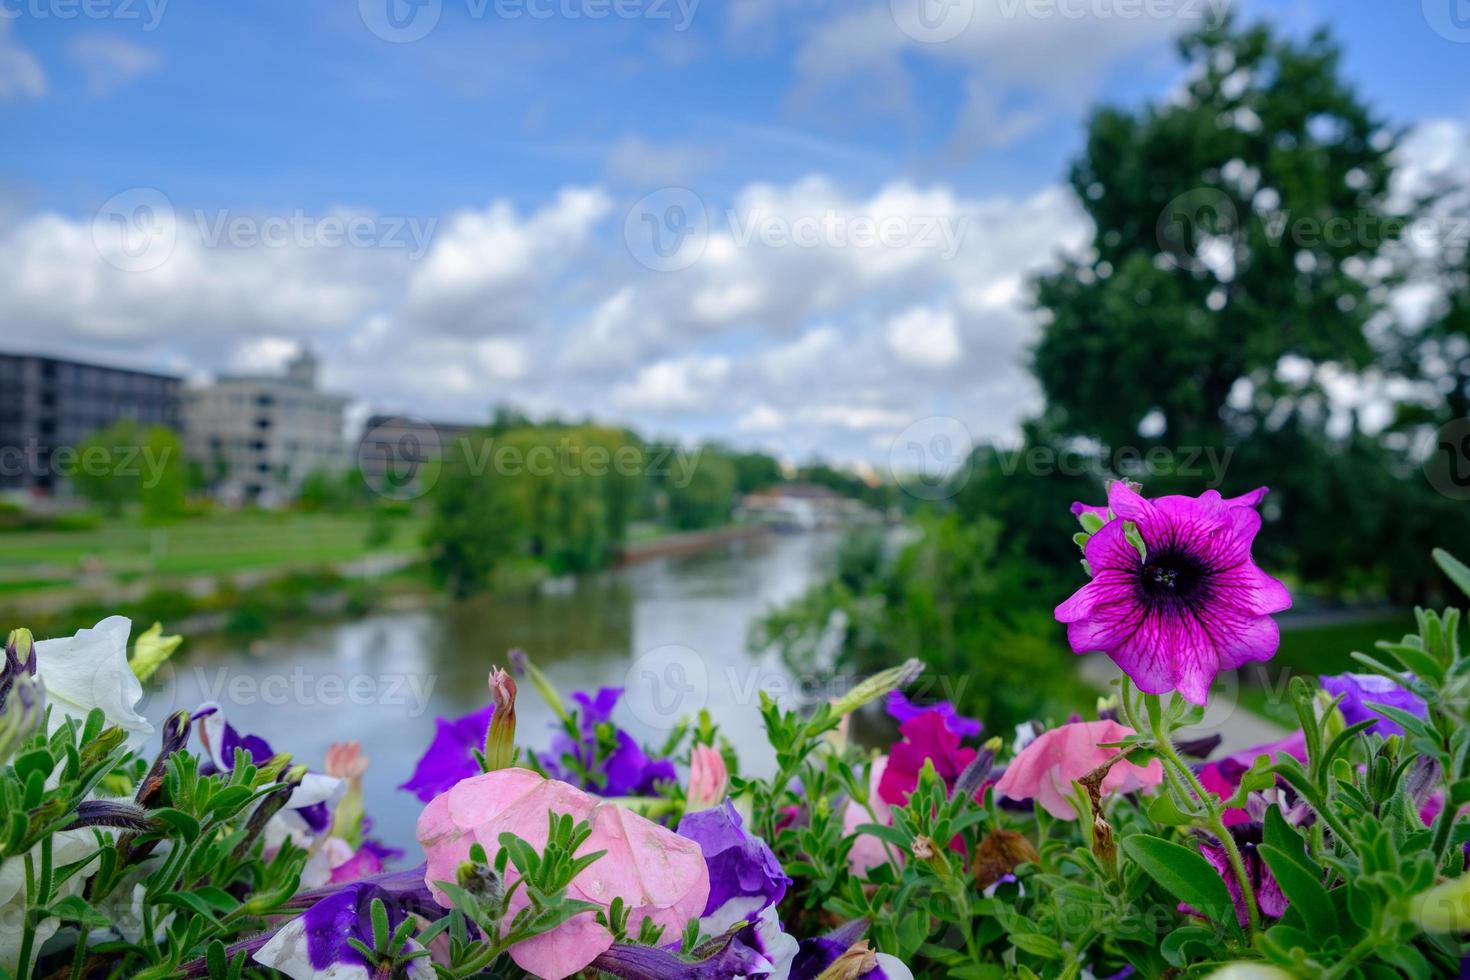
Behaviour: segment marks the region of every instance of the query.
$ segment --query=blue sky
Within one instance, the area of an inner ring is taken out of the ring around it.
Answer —
[[[1061,0],[1066,17],[1041,0],[948,0],[954,37],[927,38],[907,6],[943,0],[418,0],[204,4],[133,0],[0,0],[0,109],[7,151],[0,159],[0,310],[17,346],[152,365],[190,373],[277,363],[298,343],[311,343],[327,360],[329,382],[372,408],[472,419],[503,398],[539,411],[594,415],[690,438],[708,434],[789,454],[883,461],[900,433],[935,416],[956,419],[975,439],[1006,435],[1035,402],[1021,362],[1035,328],[1019,289],[1026,275],[1086,238],[1087,226],[1060,185],[1089,105],[1164,97],[1181,77],[1170,38],[1224,0],[1157,0],[1166,17],[1128,16],[1128,0]],[[1417,166],[1461,165],[1470,112],[1470,19],[1453,20],[1458,0],[1306,2],[1237,2],[1240,17],[1267,17],[1298,35],[1326,23],[1346,48],[1346,72],[1389,121],[1432,126],[1414,145]],[[167,254],[134,261],[108,254],[112,211],[170,217]],[[631,240],[691,203],[706,216],[696,255],[664,260]],[[871,248],[857,236],[888,220],[901,241]],[[359,241],[333,245],[331,219],[355,221]],[[782,239],[826,217],[836,216],[806,245]],[[387,41],[389,2],[413,40]]]

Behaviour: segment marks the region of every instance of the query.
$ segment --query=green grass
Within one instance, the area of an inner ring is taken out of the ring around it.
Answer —
[[[1241,684],[1240,704],[1267,718],[1296,728],[1295,711],[1286,699],[1287,681],[1294,676],[1312,677],[1361,670],[1350,654],[1354,651],[1372,654],[1378,640],[1397,640],[1417,630],[1412,615],[1406,614],[1357,622],[1282,630],[1280,650],[1262,673],[1249,667],[1241,672],[1242,678],[1266,677],[1262,685]]]
[[[365,514],[229,513],[185,520],[165,527],[144,527],[127,520],[110,521],[95,529],[78,531],[22,531],[0,534],[0,583],[8,583],[12,592],[26,582],[65,581],[83,571],[126,578],[226,573],[253,569],[341,562],[369,556],[414,553],[420,548],[421,521],[411,516],[395,520],[392,539],[380,547],[368,547],[369,517]]]

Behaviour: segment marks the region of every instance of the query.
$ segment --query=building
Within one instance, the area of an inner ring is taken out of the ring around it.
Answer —
[[[340,471],[348,465],[343,436],[346,397],[324,392],[317,388],[318,361],[309,351],[304,351],[288,365],[285,375],[221,375],[214,383],[184,392],[184,426],[188,453],[202,464],[205,477],[217,499],[229,504],[277,505],[293,498],[307,476],[317,470]]]
[[[746,494],[737,511],[737,518],[765,524],[780,531],[806,531],[852,525],[878,523],[879,515],[860,501],[843,496],[825,486],[807,483],[784,483],[762,491]]]
[[[68,492],[67,466],[56,450],[73,447],[118,421],[130,420],[145,426],[162,426],[178,430],[180,423],[181,378],[44,356],[0,353],[0,484],[0,491],[48,495]]]
[[[427,481],[434,478],[435,470],[427,464],[440,459],[456,442],[483,427],[479,425],[432,421],[410,416],[373,415],[367,421],[358,442],[357,461],[362,477],[374,492],[389,498],[408,499],[420,496],[430,488]]]

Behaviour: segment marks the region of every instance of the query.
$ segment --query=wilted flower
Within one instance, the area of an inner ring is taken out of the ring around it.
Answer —
[[[1056,609],[1056,619],[1068,625],[1069,643],[1077,654],[1102,650],[1145,692],[1156,694],[1176,690],[1194,704],[1204,704],[1216,674],[1273,656],[1279,644],[1279,630],[1270,616],[1291,606],[1285,586],[1256,567],[1250,549],[1262,520],[1252,507],[1227,504],[1215,490],[1197,497],[1167,496],[1147,501],[1119,480],[1109,487],[1109,506],[1115,517],[1089,538],[1085,550],[1093,579]]]
[[[686,813],[708,809],[719,804],[725,797],[729,775],[723,755],[713,746],[700,744],[694,746],[691,751],[689,787],[686,796]]]
[[[460,781],[481,772],[473,752],[484,747],[494,711],[492,704],[453,720],[436,716],[434,739],[419,760],[411,777],[397,788],[413,793],[420,801],[427,802]]]
[[[745,830],[741,817],[727,799],[720,807],[685,814],[678,827],[678,834],[695,842],[699,847],[708,868],[709,894],[702,916],[702,932],[712,935],[721,934],[740,921],[753,921],[759,912],[780,902],[792,882],[765,841]]]
[[[48,701],[52,706],[49,725],[53,732],[64,724],[68,716],[82,723],[93,708],[102,708],[106,723],[139,736],[151,734],[154,727],[135,709],[143,694],[142,685],[128,664],[128,639],[132,624],[126,617],[114,616],[103,620],[91,628],[80,629],[73,637],[35,641],[36,675],[44,684]]]
[[[1391,679],[1375,674],[1345,673],[1320,677],[1321,686],[1334,697],[1343,697],[1338,707],[1346,724],[1350,726],[1369,719],[1375,722],[1367,731],[1386,736],[1404,734],[1402,725],[1368,706],[1372,703],[1381,704],[1396,708],[1420,718],[1426,717],[1427,707],[1423,700]]]
[[[568,815],[591,826],[593,832],[584,845],[586,851],[607,850],[605,855],[572,880],[567,896],[605,907],[620,896],[629,911],[627,929],[636,936],[646,919],[672,937],[681,934],[689,920],[700,916],[711,890],[708,872],[699,845],[634,813],[560,781],[549,780],[525,769],[509,768],[471,777],[433,799],[418,818],[417,835],[428,859],[425,881],[433,890],[437,881],[453,881],[473,843],[480,843],[490,855],[500,851],[499,835],[510,832],[540,851],[548,842],[548,813]],[[516,944],[509,953],[522,969],[549,980],[559,980],[582,970],[612,945],[613,937],[590,910],[574,916],[551,931]],[[524,888],[516,888],[510,903],[511,918],[529,903]],[[507,871],[506,888],[513,887],[517,874],[512,865]],[[435,898],[447,907],[449,901],[435,890]]]
[[[1013,799],[1036,799],[1048,813],[1059,819],[1074,820],[1078,815],[1070,799],[1073,783],[1119,755],[1122,749],[1104,746],[1100,743],[1117,742],[1136,733],[1131,728],[1112,721],[1069,723],[1043,733],[1012,761],[996,785],[997,792]],[[1129,792],[1157,786],[1163,779],[1162,763],[1155,758],[1144,767],[1124,760],[1116,761],[1100,785],[1102,793]]]

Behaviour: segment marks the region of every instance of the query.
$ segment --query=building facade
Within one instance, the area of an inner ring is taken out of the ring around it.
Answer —
[[[68,492],[67,466],[57,451],[80,444],[99,431],[119,421],[130,420],[142,425],[179,429],[182,381],[179,377],[36,355],[0,353],[0,491],[45,496]]]
[[[317,389],[318,364],[313,355],[305,351],[292,362],[283,375],[223,375],[210,385],[187,390],[184,395],[184,426],[188,454],[202,464],[205,477],[217,499],[228,504],[276,505],[293,499],[306,477],[315,471],[339,472],[348,465],[343,435],[346,398]]]
[[[434,465],[460,440],[474,434],[481,426],[466,423],[433,421],[407,416],[374,415],[368,419],[358,442],[356,463],[365,482],[376,493],[387,498],[410,499],[420,496],[430,488],[429,482],[438,475]]]

